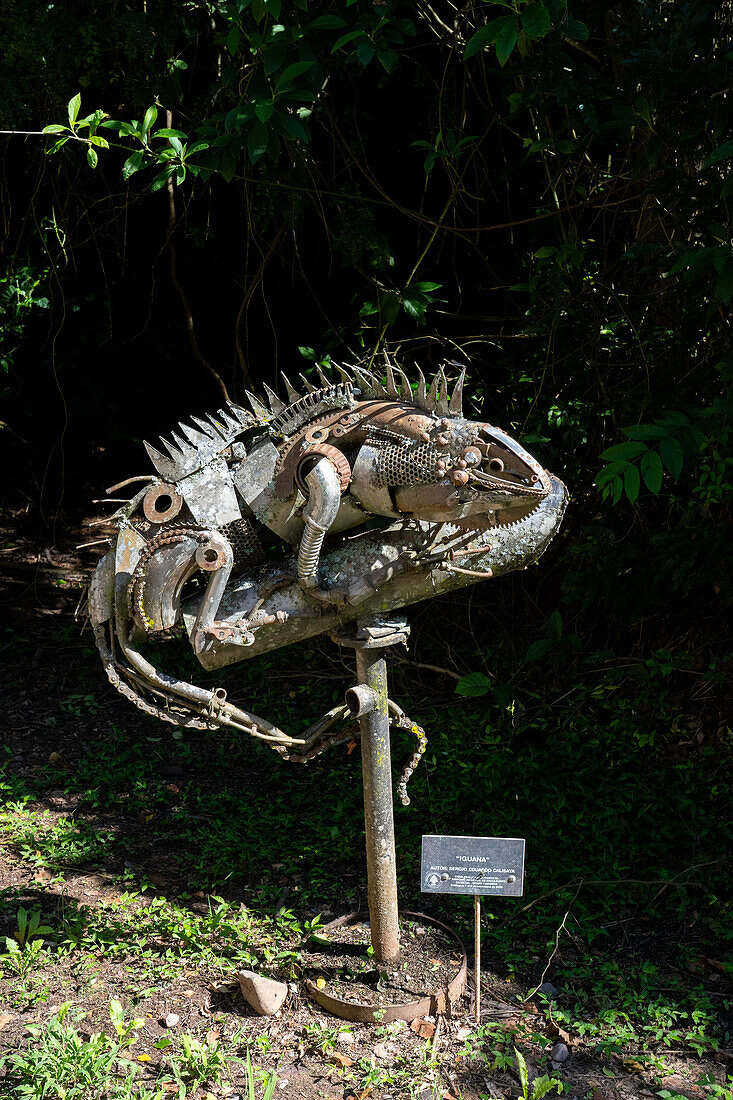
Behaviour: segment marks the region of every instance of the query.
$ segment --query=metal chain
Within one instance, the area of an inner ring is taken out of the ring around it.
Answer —
[[[221,729],[214,706],[210,707],[207,719],[198,718],[182,710],[178,715],[149,702],[129,685],[120,675],[108,644],[104,624],[98,624],[93,627],[96,642],[108,680],[115,689],[144,713],[174,725],[204,730]],[[334,730],[324,729],[316,743],[304,751],[288,751],[287,744],[271,744],[272,748],[285,760],[296,763],[307,763],[329,749],[359,736],[358,728],[345,707],[338,708],[332,722],[347,720],[347,726]],[[390,713],[389,718],[390,725],[413,733],[417,739],[417,747],[402,767],[397,787],[397,793],[403,805],[410,805],[406,787],[409,780],[425,752],[427,745],[427,737],[423,728],[406,716],[396,704],[389,700]]]
[[[111,685],[122,695],[129,700],[139,709],[145,713],[174,725],[200,729],[207,729],[218,728],[207,721],[193,717],[182,712],[180,716],[175,716],[170,712],[146,701],[143,697],[124,681],[119,674],[113,657],[108,645],[103,624],[94,625],[95,641],[100,654],[105,672]]]
[[[132,619],[135,609],[139,613],[136,620],[143,624],[144,631],[150,635],[157,633],[149,624],[144,612],[144,598],[146,586],[145,568],[153,554],[163,546],[180,541],[185,538],[190,538],[199,543],[205,540],[207,532],[184,523],[175,523],[168,525],[155,537],[148,541],[142,550],[127,589],[128,613]],[[133,610],[133,601],[136,606]]]

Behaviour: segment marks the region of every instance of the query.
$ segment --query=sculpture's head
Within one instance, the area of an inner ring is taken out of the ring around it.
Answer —
[[[420,384],[414,394],[404,383],[399,392],[389,378],[386,395],[392,400],[369,400],[361,403],[362,431],[366,430],[366,440],[353,468],[350,492],[371,511],[386,516],[403,515],[427,522],[449,522],[459,526],[488,527],[512,523],[529,515],[551,491],[551,477],[541,464],[507,433],[487,423],[464,419],[461,408],[462,376],[450,401],[443,371],[429,393]],[[362,370],[358,375],[363,394],[368,384]],[[376,397],[373,384],[368,398]]]
[[[422,520],[473,524],[473,519],[483,519],[486,526],[512,522],[527,515],[551,490],[550,477],[540,464],[519,444],[504,432],[490,425],[456,418],[442,418],[437,425],[435,452],[435,464],[424,481],[395,486],[392,490],[393,499],[400,512]]]

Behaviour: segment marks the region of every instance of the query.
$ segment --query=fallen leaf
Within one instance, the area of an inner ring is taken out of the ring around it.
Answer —
[[[568,1045],[571,1041],[568,1032],[561,1028],[553,1019],[547,1022],[546,1031],[547,1037],[560,1038]]]
[[[418,1019],[413,1020],[410,1024],[410,1028],[421,1037],[425,1039],[429,1039],[433,1037],[435,1030],[435,1024],[425,1019]]]
[[[149,1062],[151,1057],[147,1054],[141,1054],[135,1057],[137,1058],[135,1059],[141,1062]]]
[[[318,989],[321,990],[325,988],[327,984],[325,978],[319,976],[316,980],[315,984]]]
[[[329,1060],[336,1063],[343,1068],[347,1068],[355,1064],[354,1060],[339,1051],[332,1051],[329,1055]]]
[[[352,741],[348,743],[347,750],[347,755],[350,755],[357,747],[357,741]]]
[[[450,1091],[445,1091],[441,1094],[442,1100],[458,1100]]]

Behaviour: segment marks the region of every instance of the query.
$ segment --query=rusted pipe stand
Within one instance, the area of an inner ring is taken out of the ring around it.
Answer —
[[[382,651],[390,646],[408,641],[409,629],[406,620],[374,618],[357,621],[350,632],[331,636],[337,644],[355,649],[358,683],[346,692],[346,702],[352,714],[359,719],[361,733],[370,934],[375,962],[382,967],[394,966],[399,959],[400,943],[397,890],[386,660]],[[464,993],[467,974],[467,958],[464,946],[453,931],[432,918],[416,913],[403,913],[406,917],[434,926],[455,939],[462,960],[453,979],[434,992],[428,992],[421,999],[400,1003],[360,1003],[342,997],[310,980],[305,983],[310,996],[324,1009],[344,1019],[368,1023],[401,1019],[409,1022],[420,1016],[446,1012]],[[364,920],[367,913],[351,913],[326,925],[322,932],[334,931]]]
[[[346,703],[360,722],[366,841],[370,933],[375,961],[383,965],[394,964],[399,957],[399,936],[390,741],[386,660],[382,651],[389,646],[407,642],[409,627],[405,620],[358,620],[353,633],[337,635],[335,641],[356,651],[357,685],[346,692]]]

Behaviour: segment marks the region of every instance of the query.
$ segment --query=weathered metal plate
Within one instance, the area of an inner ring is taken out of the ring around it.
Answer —
[[[347,1001],[323,989],[319,989],[314,982],[307,980],[303,983],[309,995],[324,1009],[334,1015],[350,1021],[368,1023],[388,1023],[400,1019],[409,1022],[420,1017],[447,1013],[463,994],[466,987],[468,962],[465,948],[461,940],[452,929],[438,920],[420,913],[401,911],[400,916],[434,926],[453,937],[461,955],[461,961],[456,974],[448,985],[427,994],[421,999],[399,1004],[378,1005]],[[369,919],[368,911],[346,914],[325,925],[321,931],[326,934],[331,930]]]
[[[524,857],[525,839],[468,836],[424,835],[422,841],[421,892],[478,895],[523,896]]]

